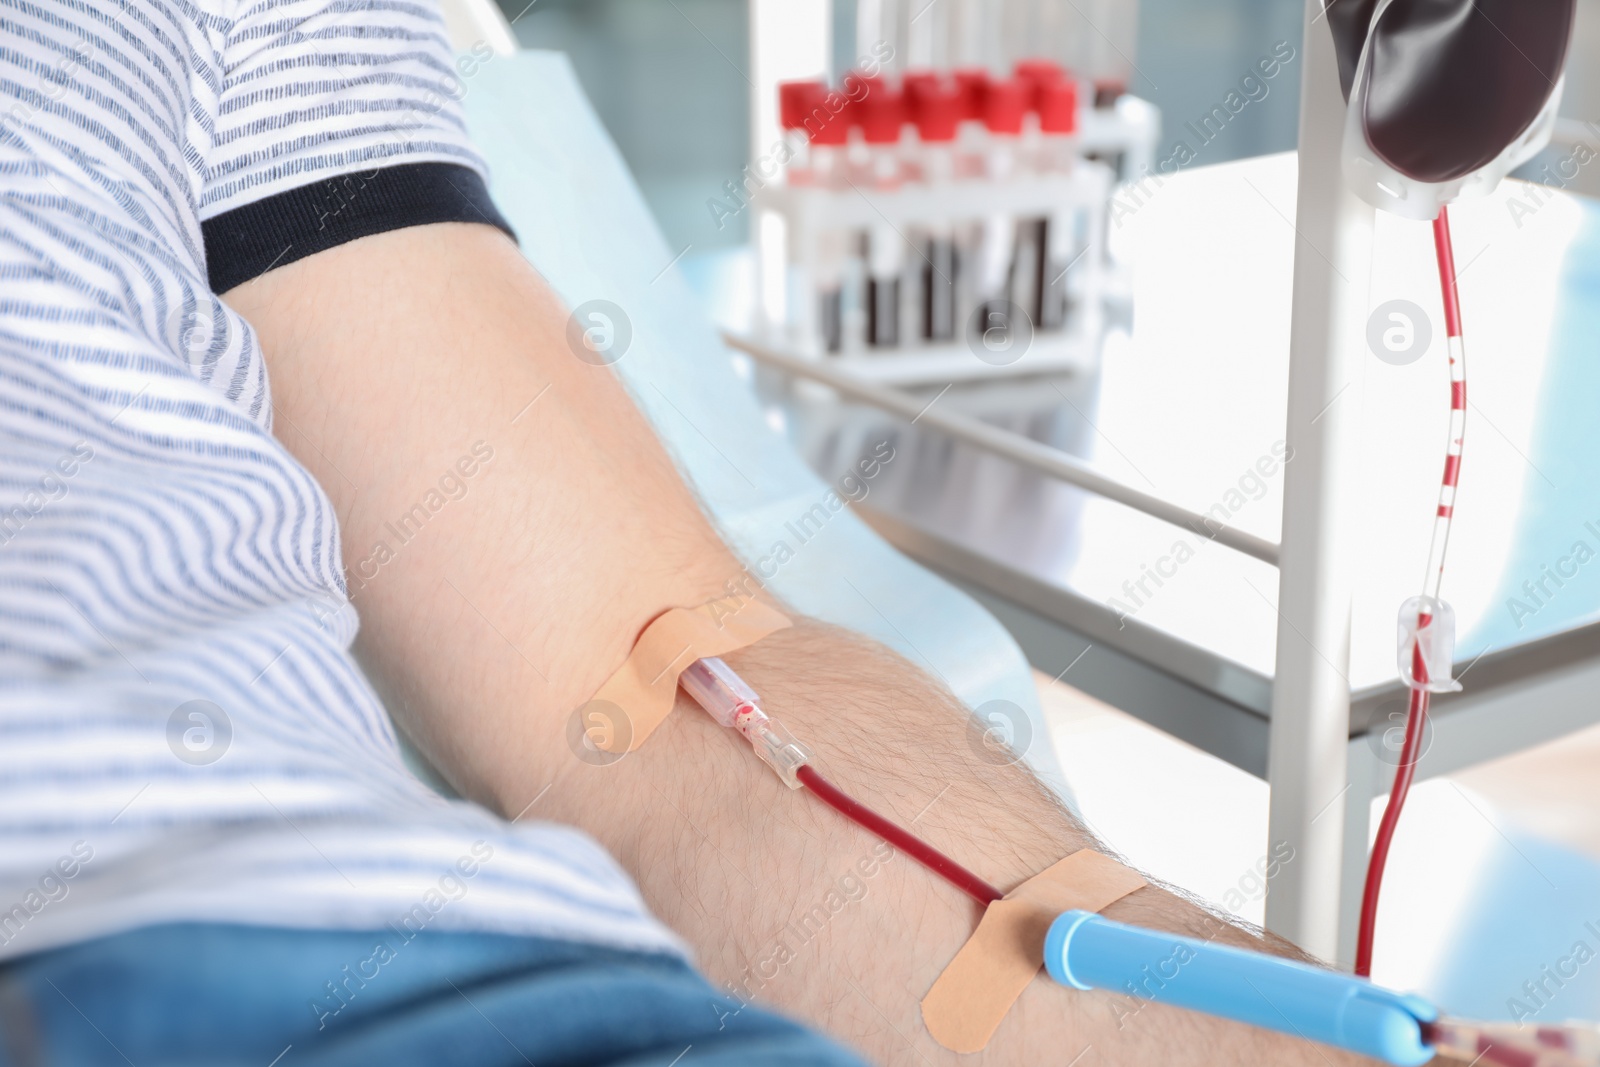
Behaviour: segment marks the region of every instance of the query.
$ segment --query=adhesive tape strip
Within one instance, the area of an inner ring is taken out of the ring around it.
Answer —
[[[636,750],[673,710],[679,675],[696,659],[718,656],[749,646],[772,633],[792,625],[788,617],[761,601],[724,598],[693,608],[672,608],[647,625],[623,665],[607,680],[587,706],[611,704],[622,711],[626,728],[612,730],[599,748],[614,753]]]
[[[1087,849],[1070,854],[988,906],[974,934],[945,969],[921,1002],[923,1018],[931,1034],[943,1046],[960,1054],[983,1050],[1017,998],[1042,967],[1044,942],[1051,923],[1061,912],[1076,909],[1098,911],[1147,884],[1140,875],[1104,854]]]

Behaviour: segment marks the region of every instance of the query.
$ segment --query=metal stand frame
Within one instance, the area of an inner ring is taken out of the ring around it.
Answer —
[[[1350,732],[1349,636],[1352,593],[1349,524],[1353,425],[1360,412],[1361,354],[1372,246],[1373,210],[1344,188],[1340,161],[1345,112],[1332,41],[1319,0],[1305,0],[1294,277],[1286,440],[1295,462],[1286,465],[1276,653],[1268,762],[1270,786],[1269,846],[1287,842],[1296,856],[1272,878],[1266,901],[1266,926],[1323,959],[1339,959],[1339,901],[1358,891],[1364,860],[1346,854],[1344,797],[1364,805],[1371,793],[1355,789],[1348,778],[1346,748]],[[1365,836],[1349,848],[1365,849]]]

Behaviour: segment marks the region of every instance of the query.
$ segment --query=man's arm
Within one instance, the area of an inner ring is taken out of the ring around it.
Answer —
[[[918,1001],[973,930],[978,912],[967,898],[814,801],[786,789],[738,740],[684,701],[642,749],[604,767],[578,759],[565,739],[573,713],[622,662],[642,628],[664,609],[710,601],[742,572],[612,372],[579,360],[566,346],[564,309],[507,239],[490,228],[452,223],[369,236],[278,269],[225,295],[257,329],[268,361],[279,437],[325,486],[342,519],[344,558],[363,623],[357,651],[404,729],[459,790],[501,812],[574,823],[599,838],[634,876],[652,909],[691,942],[713,983],[784,1009],[856,1045],[878,1062],[955,1063],[924,1031]],[[726,659],[762,694],[764,706],[817,752],[821,769],[845,789],[918,832],[993,883],[1006,889],[1093,840],[1021,766],[995,767],[968,748],[964,709],[938,681],[873,642],[803,620]],[[1098,1063],[1356,1063],[1305,1043],[1151,1004],[1134,1014],[1127,998],[1067,991],[1037,978],[1005,1019],[983,1062],[1066,1063],[1090,1046]],[[1154,886],[1106,909],[1112,918],[1261,947],[1259,939]]]

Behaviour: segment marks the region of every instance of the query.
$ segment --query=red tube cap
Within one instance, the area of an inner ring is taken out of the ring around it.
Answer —
[[[803,129],[813,145],[842,145],[847,143],[851,122],[851,104],[841,92],[829,90],[822,83],[811,83],[809,92],[796,90],[797,125],[787,126],[787,117],[781,114],[785,127]]]
[[[848,143],[852,108],[842,95],[829,93],[820,98],[817,105],[805,119],[804,126],[813,145],[837,146]],[[831,111],[821,100],[834,96],[836,102],[845,104],[838,112]]]
[[[1027,111],[1030,93],[1027,84],[1016,79],[991,83],[985,95],[983,116],[986,127],[993,133],[1011,135],[1020,134]]]
[[[858,115],[864,138],[868,144],[892,144],[898,142],[906,116],[905,100],[902,94],[880,83],[877,87],[870,88],[865,97],[851,109]]]
[[[886,85],[885,79],[878,75],[867,75],[857,71],[851,71],[842,78],[839,91],[850,100],[846,110],[847,120],[851,126],[860,126],[864,122],[862,105],[868,99],[882,91]]]
[[[1036,111],[1040,108],[1042,95],[1046,88],[1060,82],[1066,78],[1066,71],[1061,65],[1052,60],[1039,58],[1017,61],[1014,70],[1014,76],[1026,84],[1030,93],[1028,104],[1030,110]]]
[[[804,80],[779,83],[779,119],[781,127],[787,131],[801,128],[812,110],[825,95],[826,89],[820,80]]]
[[[939,72],[932,70],[917,70],[907,72],[902,79],[902,87],[908,100],[914,98],[916,92],[921,86],[940,83],[943,79]]]
[[[1059,81],[1065,76],[1065,70],[1060,64],[1052,60],[1041,58],[1019,60],[1015,65],[1013,72],[1016,77],[1040,87]]]
[[[930,83],[920,83],[914,86],[910,95],[911,112],[921,140],[925,142],[948,142],[954,139],[964,112],[964,94],[956,84],[935,79]]]
[[[1053,134],[1071,134],[1077,130],[1077,116],[1078,96],[1076,83],[1068,80],[1062,80],[1040,87],[1038,95],[1037,108],[1040,119],[1040,128],[1043,132]]]
[[[962,120],[983,120],[985,101],[990,80],[988,71],[981,67],[957,69],[954,73],[955,81],[962,95]]]

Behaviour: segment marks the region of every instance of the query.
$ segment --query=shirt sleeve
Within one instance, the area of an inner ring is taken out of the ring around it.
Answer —
[[[512,233],[487,193],[482,162],[467,136],[461,104],[472,75],[491,54],[482,46],[458,58],[452,53],[439,12],[430,0],[241,0],[228,22],[200,201],[200,215],[211,287],[218,294],[274,268],[360,237],[409,226],[448,221],[483,222]]]

